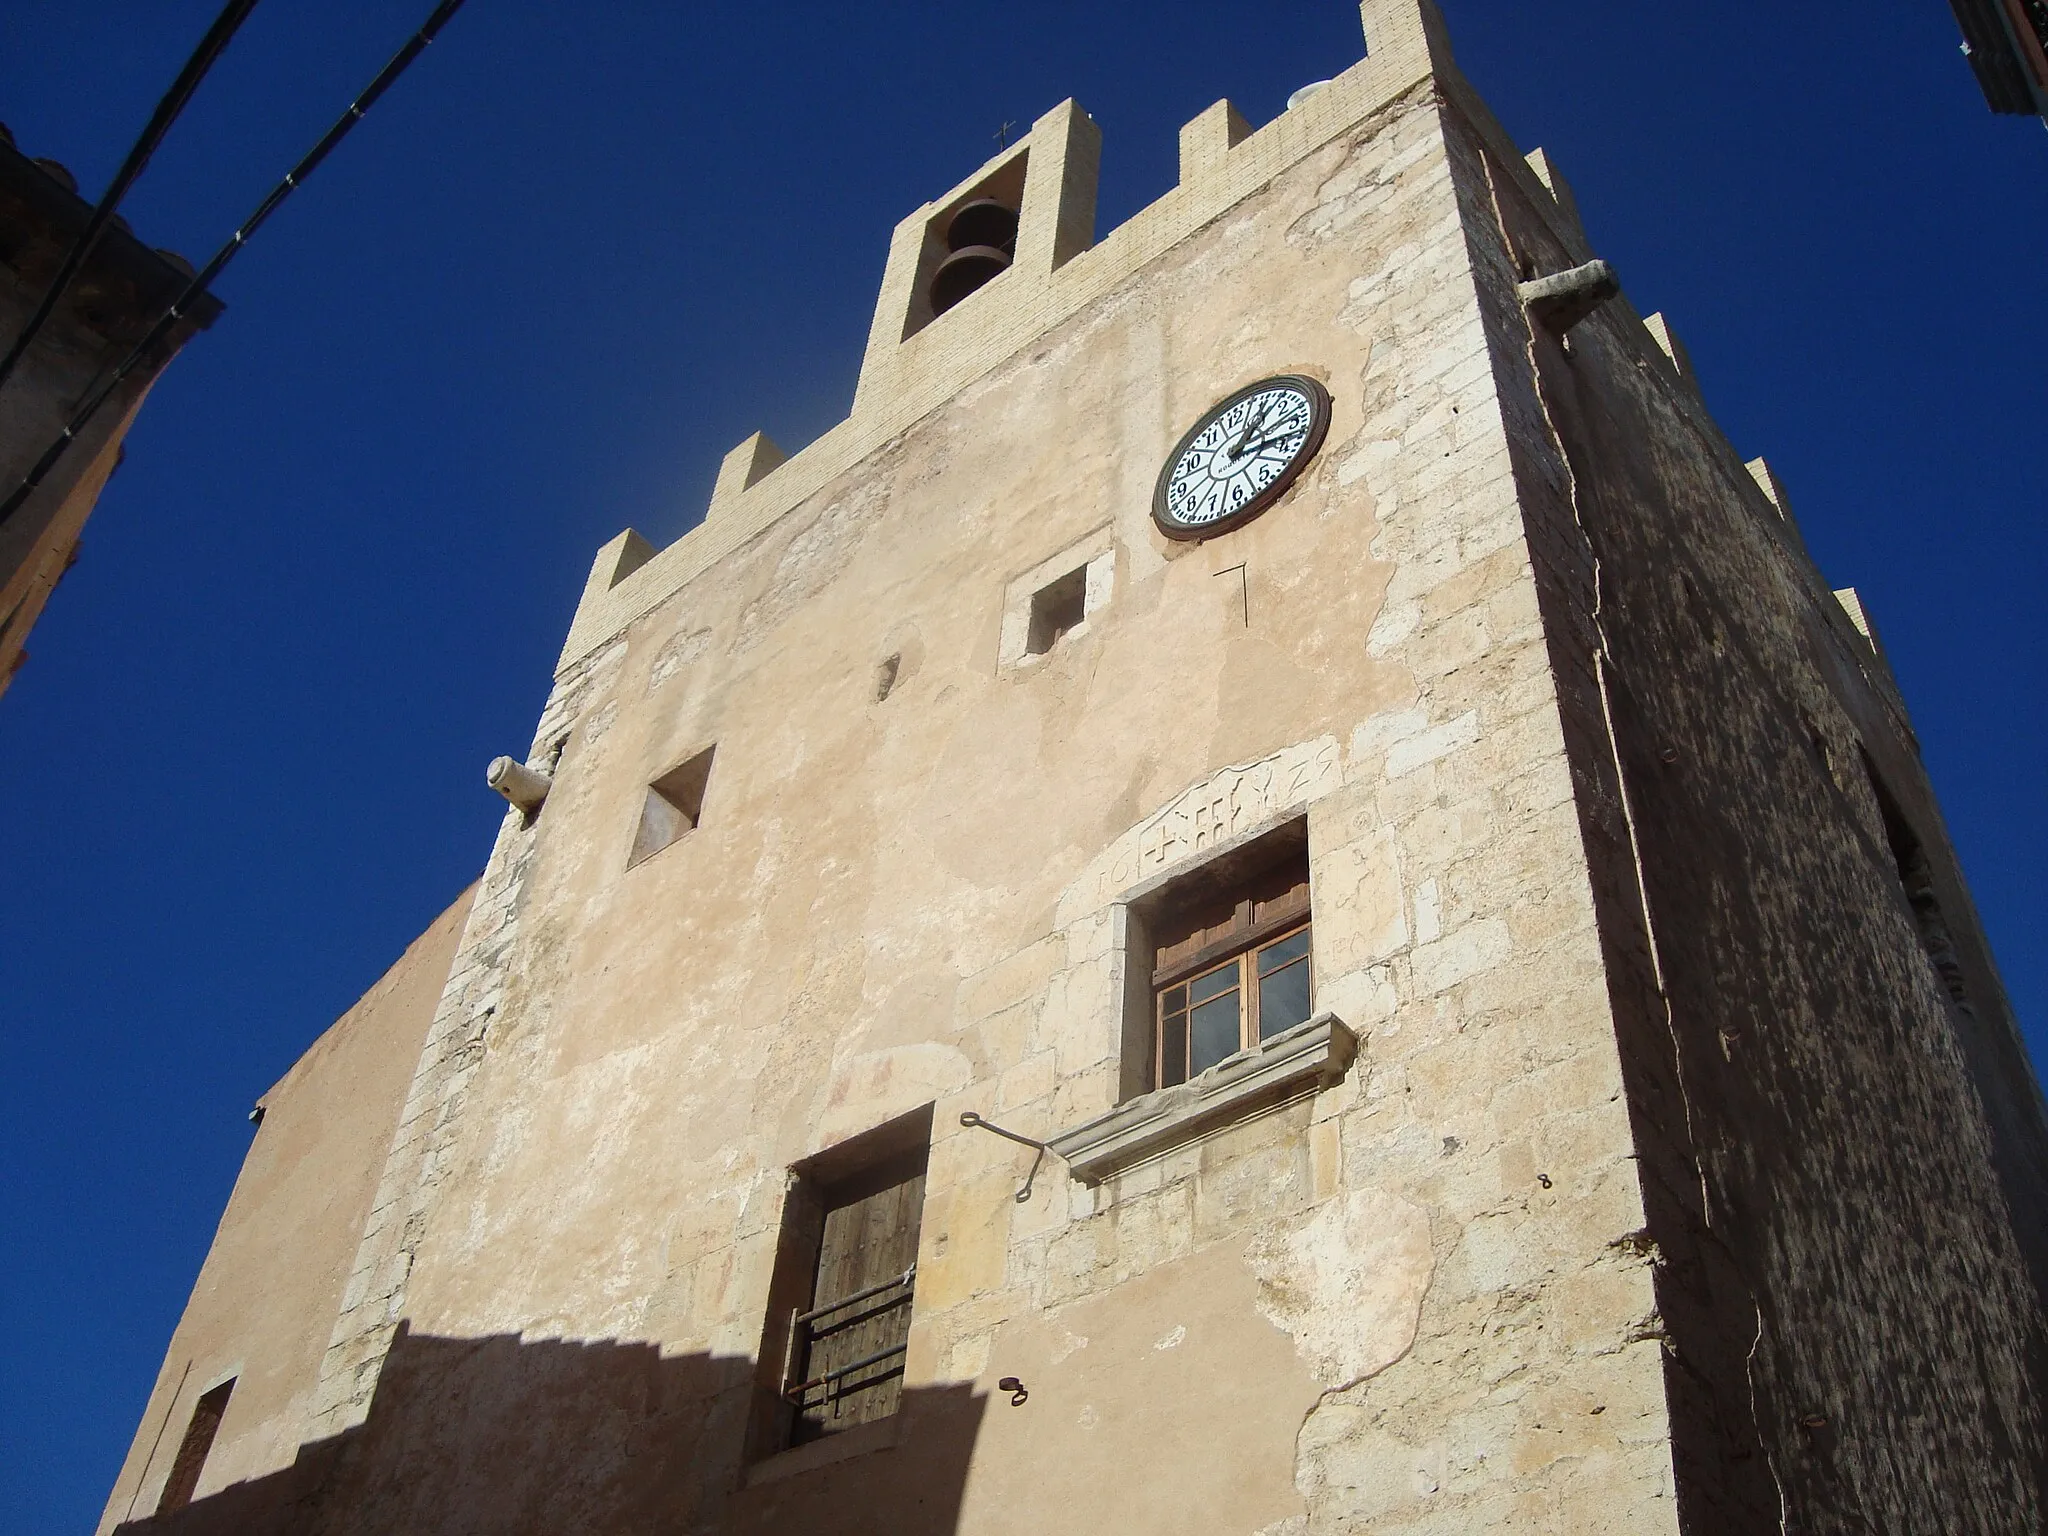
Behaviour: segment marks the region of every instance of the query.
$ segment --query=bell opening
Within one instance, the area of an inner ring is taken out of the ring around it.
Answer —
[[[904,330],[905,338],[952,308],[1009,268],[1015,258],[1028,152],[1021,151],[978,183],[959,193],[927,223],[922,271]]]
[[[1019,215],[1016,209],[991,198],[977,198],[961,207],[949,223],[946,239],[950,250],[956,253],[974,247],[994,248],[1014,257]]]
[[[1011,255],[1000,248],[986,245],[974,245],[953,252],[942,262],[934,275],[930,292],[931,307],[935,316],[944,313],[1011,266]]]

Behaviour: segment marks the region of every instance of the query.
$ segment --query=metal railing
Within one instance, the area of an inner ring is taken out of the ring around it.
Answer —
[[[864,1389],[883,1378],[847,1384],[847,1379],[906,1353],[907,1342],[895,1344],[802,1381],[792,1381],[801,1363],[808,1365],[811,1353],[819,1341],[911,1301],[916,1269],[914,1263],[900,1275],[812,1309],[792,1315],[786,1349],[783,1398],[801,1411],[830,1405],[836,1413],[838,1402],[851,1391]],[[807,1401],[808,1394],[822,1390],[826,1395],[818,1401]],[[883,1301],[875,1300],[893,1291],[902,1292]],[[863,1310],[847,1311],[870,1302],[876,1302]]]

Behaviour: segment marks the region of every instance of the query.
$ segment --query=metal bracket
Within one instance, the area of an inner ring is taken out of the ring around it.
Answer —
[[[1035,1149],[1037,1154],[1024,1182],[1014,1197],[1017,1204],[1028,1203],[1031,1197],[1034,1182],[1045,1155],[1050,1149],[1047,1143],[1003,1128],[985,1119],[974,1111],[964,1111],[960,1116],[960,1124],[967,1128],[981,1128],[1006,1139]]]

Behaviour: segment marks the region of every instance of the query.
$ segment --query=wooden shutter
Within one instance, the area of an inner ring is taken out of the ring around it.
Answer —
[[[795,1439],[809,1439],[893,1414],[900,1404],[904,1353],[911,1318],[914,1283],[899,1283],[916,1264],[927,1152],[921,1147],[825,1194],[825,1215],[799,1380],[812,1383],[866,1359],[874,1362],[803,1394]],[[822,1309],[870,1293],[830,1312]]]

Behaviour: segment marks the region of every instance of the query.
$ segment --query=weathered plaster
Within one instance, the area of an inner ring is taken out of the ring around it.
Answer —
[[[339,1470],[307,1464],[289,1497],[338,1529],[878,1530],[894,1536],[1069,1529],[1343,1532],[1769,1530],[1794,1503],[1822,1530],[1839,1487],[1921,1529],[2026,1506],[2013,1452],[1980,1494],[1904,1495],[1874,1448],[1935,1412],[1967,1478],[1999,1455],[1964,1421],[2034,1426],[2024,1362],[1942,1393],[1842,1386],[1886,1366],[1880,1331],[1824,1300],[1825,1276],[1853,1274],[1892,1329],[1911,1314],[1845,1241],[1870,1190],[1896,1201],[1895,1244],[1931,1213],[1884,1162],[1884,1115],[1816,1107],[1828,1178],[1781,1170],[1782,1142],[1689,1096],[1718,983],[1710,945],[1668,973],[1643,919],[1675,890],[1683,924],[1754,954],[1758,928],[1727,920],[1753,876],[1772,890],[1765,974],[1822,1013],[1799,956],[1846,953],[1800,928],[1799,881],[1761,872],[1732,835],[1696,889],[1686,830],[1714,823],[1710,795],[1669,823],[1633,809],[1659,717],[1744,804],[1744,763],[1782,760],[1783,716],[1724,708],[1730,637],[1820,725],[1897,759],[1903,710],[1837,602],[1809,612],[1805,557],[1662,348],[1619,301],[1584,323],[1573,355],[1533,336],[1514,294],[1531,253],[1548,270],[1589,253],[1557,168],[1520,160],[1454,72],[1432,8],[1371,0],[1372,57],[1257,132],[1212,108],[1185,138],[1181,187],[1092,246],[1093,126],[1069,103],[955,193],[1029,155],[1017,267],[929,325],[905,308],[940,198],[899,227],[853,417],[787,462],[752,440],[727,463],[706,525],[661,553],[628,534],[600,552],[532,751],[555,775],[539,817],[507,816],[382,1169],[309,1421]],[[1125,1003],[1145,986],[1138,903],[1235,844],[1303,820],[1314,907],[1315,1001],[1362,1042],[1341,1079],[1166,1146],[1091,1186],[1048,1165],[1017,1201],[1033,1151],[959,1123],[967,1109],[1043,1139],[1132,1099]],[[749,1465],[745,1435],[791,1165],[925,1104],[933,1124],[901,1422]],[[2022,1222],[2039,1100],[1995,1085],[2002,1015],[1943,1020],[1937,1004],[1839,1085],[1907,1116],[1922,1147],[1943,1123],[1980,1127],[1933,1157],[1969,1256],[1937,1270],[1980,1352],[2028,1337]],[[1148,517],[1157,463],[1191,419],[1245,381],[1286,371],[1322,379],[1335,407],[1322,455],[1270,512],[1205,545],[1166,541]],[[639,865],[625,865],[648,784],[715,743],[700,824]],[[1087,620],[1026,664],[1017,654],[1019,600],[1081,560],[1091,567]],[[1727,1425],[1760,1318],[1781,1307],[1814,1341],[1770,1332],[1771,1427]],[[1870,1412],[1853,1456],[1795,1463],[1806,1400]],[[1925,963],[1893,906],[1865,968],[1926,1002]],[[1827,866],[1879,913],[1866,805]],[[1675,638],[1668,573],[1712,565],[1709,623]],[[1713,1177],[1762,1211],[1776,1186],[1799,1192],[1798,1220],[1754,1216],[1737,1256]],[[1777,1097],[1734,1100],[1790,1125],[1819,1028],[1780,1063]],[[1631,521],[1629,493],[1670,501],[1713,560]],[[1761,823],[1794,840],[1833,811],[1791,795]],[[438,1483],[418,1469],[469,1436],[481,1457]],[[516,1443],[557,1475],[475,1470]],[[545,1444],[507,1406],[548,1390]],[[1610,532],[1594,534],[1587,489],[1611,472]]]
[[[472,904],[469,891],[446,910],[358,1003],[319,1038],[293,1068],[257,1102],[262,1113],[249,1154],[167,1353],[134,1445],[116,1480],[100,1529],[153,1512],[197,1396],[224,1379],[236,1378],[225,1419],[197,1490],[200,1496],[290,1467],[307,1432],[330,1328],[341,1303],[403,1097]]]

